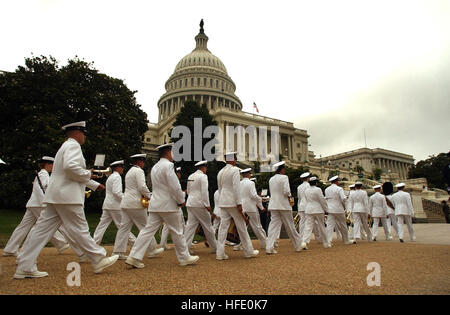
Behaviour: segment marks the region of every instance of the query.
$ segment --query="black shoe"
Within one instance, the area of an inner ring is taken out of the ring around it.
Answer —
[[[399,242],[404,243],[404,240],[402,239],[399,240],[401,241]]]
[[[376,238],[373,238],[373,241],[376,241]]]

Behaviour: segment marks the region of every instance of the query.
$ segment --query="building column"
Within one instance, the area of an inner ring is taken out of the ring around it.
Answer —
[[[211,99],[211,95],[209,95],[208,100],[208,105],[207,105],[209,110],[213,109],[211,107],[212,104]]]
[[[288,159],[291,159],[291,148],[292,150],[291,145],[291,137],[289,134],[287,138],[288,144]]]

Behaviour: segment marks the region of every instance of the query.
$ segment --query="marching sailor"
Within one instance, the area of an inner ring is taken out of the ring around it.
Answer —
[[[384,229],[386,240],[391,240],[392,238],[389,231],[387,224],[386,217],[388,216],[388,212],[387,205],[385,197],[381,193],[381,185],[376,185],[372,188],[376,191],[369,199],[369,212],[373,219],[372,232],[373,236],[373,240],[376,241],[377,234],[378,230],[378,227],[380,220]]]
[[[49,275],[45,272],[37,271],[36,261],[39,254],[48,241],[62,223],[69,237],[68,241],[71,246],[78,246],[93,264],[94,273],[100,273],[103,269],[117,262],[118,256],[106,257],[106,250],[102,247],[95,243],[89,232],[89,227],[85,217],[84,209],[85,191],[86,186],[93,190],[105,190],[104,186],[92,180],[92,171],[86,170],[85,160],[82,153],[81,146],[86,140],[86,122],[82,121],[66,125],[62,127],[68,138],[62,145],[56,154],[52,174],[43,201],[47,206],[42,212],[35,226],[30,232],[18,257],[18,265],[14,278],[19,279],[44,277]],[[76,244],[72,244],[72,239]]]
[[[391,227],[394,229],[398,237],[398,231],[397,218],[395,215],[394,207],[392,202],[393,190],[393,184],[390,182],[385,182],[382,186],[382,192],[385,197],[387,205],[387,214],[388,214],[386,223],[388,227],[389,233],[391,236],[393,235]]]
[[[243,212],[240,190],[240,171],[238,167],[236,167],[237,156],[237,152],[228,152],[225,154],[226,166],[221,169],[217,176],[219,195],[219,200],[218,204],[221,209],[221,220],[218,235],[216,257],[217,260],[225,260],[229,258],[225,251],[225,243],[228,229],[230,225],[231,217],[234,221],[244,250],[244,257],[249,258],[255,257],[259,254],[259,250],[254,250],[250,237],[247,230],[246,222],[247,220]]]
[[[169,233],[169,229],[167,225],[164,222],[162,231],[161,233],[160,246],[166,250],[170,249],[170,247],[168,245],[167,241]],[[183,234],[185,230],[185,221],[184,217],[183,212],[180,207],[180,215],[182,222],[183,230]],[[177,167],[176,170],[176,174],[179,180],[181,180],[181,167]]]
[[[26,237],[31,229],[35,224],[45,206],[43,203],[44,195],[45,191],[47,188],[52,170],[54,161],[54,157],[45,156],[40,159],[39,164],[40,170],[33,183],[32,193],[26,205],[26,212],[19,225],[15,229],[3,250],[3,256],[17,256],[18,250],[23,241]],[[57,230],[50,240],[50,241],[58,251],[58,253],[61,253],[70,247],[63,236],[63,235]]]
[[[333,184],[325,189],[325,198],[327,203],[328,209],[328,214],[326,224],[327,239],[329,244],[331,244],[334,229],[336,229],[342,237],[345,244],[350,244],[348,236],[348,232],[346,222],[346,218],[345,214],[344,207],[346,201],[346,197],[342,188],[338,186],[338,176],[334,176],[328,180]]]
[[[151,178],[153,190],[152,199],[149,205],[149,213],[146,225],[140,232],[134,245],[126,261],[126,263],[136,268],[144,268],[145,266],[142,262],[146,250],[163,222],[168,226],[174,245],[177,258],[181,266],[193,264],[198,261],[199,257],[190,255],[183,233],[183,226],[180,213],[182,208],[185,204],[185,193],[181,189],[180,181],[175,174],[172,153],[173,142],[157,147],[160,159],[152,168],[151,173]]]
[[[208,182],[208,178],[206,174],[207,168],[207,161],[201,161],[196,163],[197,171],[192,174],[188,177],[187,190],[188,198],[186,204],[188,215],[184,236],[189,249],[194,238],[195,232],[199,224],[201,225],[210,248],[211,253],[216,253],[216,243],[215,232],[212,225],[211,216],[215,216],[212,212],[209,199]]]
[[[240,189],[242,204],[243,212],[248,216],[249,220],[249,224],[253,231],[253,232],[260,242],[261,249],[266,249],[266,245],[267,237],[265,232],[261,224],[258,208],[261,210],[264,210],[262,203],[262,198],[257,194],[256,190],[255,181],[250,180],[251,174],[251,167],[240,171],[240,172],[244,179],[240,182]]]
[[[131,157],[133,165],[128,171],[125,177],[125,192],[121,201],[120,206],[122,210],[122,219],[116,237],[114,247],[114,254],[119,254],[119,259],[123,260],[127,258],[125,254],[127,247],[128,238],[134,223],[139,231],[146,225],[147,219],[147,212],[141,202],[142,197],[149,199],[152,197],[145,180],[145,174],[143,169],[145,164],[146,154],[136,154]],[[152,236],[149,240],[149,258],[155,257],[162,253],[165,249],[157,247],[156,239]]]
[[[315,223],[316,223],[321,237],[322,243],[324,248],[330,248],[331,244],[328,241],[326,234],[324,223],[324,214],[328,212],[328,206],[321,189],[316,186],[318,181],[317,177],[311,177],[309,182],[311,186],[305,190],[306,206],[305,210],[306,216],[305,230],[304,231],[303,240],[301,246],[302,249],[307,249],[307,240],[309,240],[311,234]]]
[[[276,254],[277,252],[274,247],[276,239],[280,234],[282,225],[284,225],[286,231],[296,251],[301,251],[301,240],[299,234],[295,228],[292,215],[292,207],[290,203],[291,194],[288,176],[285,175],[286,171],[285,161],[281,161],[273,165],[276,174],[270,178],[269,183],[270,199],[268,209],[271,214],[271,220],[269,224],[267,245],[266,246],[266,254]]]
[[[368,209],[369,205],[367,192],[361,189],[363,183],[359,182],[355,182],[355,191],[350,194],[349,199],[349,206],[352,213],[353,218],[354,222],[354,228],[353,235],[355,241],[361,239],[361,230],[364,230],[367,236],[368,241],[371,242],[372,238],[371,232],[368,225]]]
[[[396,185],[398,192],[394,193],[391,200],[394,206],[395,211],[395,215],[397,219],[398,237],[399,235],[400,242],[404,242],[403,235],[404,237],[404,224],[406,224],[408,228],[409,234],[411,241],[413,241],[416,239],[412,223],[412,217],[414,217],[414,210],[413,208],[410,194],[404,191],[405,183],[400,183]]]
[[[109,165],[113,172],[106,181],[105,186],[105,198],[102,207],[102,215],[94,233],[94,241],[98,244],[100,244],[105,232],[112,221],[119,230],[122,216],[121,202],[123,198],[122,180],[121,176],[124,171],[124,160],[119,161],[115,161]],[[130,231],[128,238],[128,242],[130,245],[134,244],[136,238]]]

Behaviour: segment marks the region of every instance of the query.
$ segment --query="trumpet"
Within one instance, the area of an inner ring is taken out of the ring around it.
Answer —
[[[298,229],[299,224],[300,220],[300,216],[299,213],[297,213],[293,220],[294,221],[294,225],[296,229],[297,231]]]
[[[107,169],[103,170],[98,170],[94,169],[92,170],[93,174],[97,176],[97,178],[101,178],[105,175],[111,172],[111,168],[109,166]]]
[[[140,202],[141,200],[141,204],[143,208],[148,208],[150,199],[146,198],[148,197],[142,196]]]
[[[290,206],[293,206],[294,204],[294,197],[292,196],[290,196],[288,197]]]
[[[89,198],[92,192],[92,190],[88,190],[86,191],[85,192],[85,197],[88,198]]]

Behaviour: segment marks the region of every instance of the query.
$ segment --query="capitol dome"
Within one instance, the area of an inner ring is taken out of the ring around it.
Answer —
[[[221,60],[210,52],[207,47],[208,38],[204,32],[202,19],[199,34],[195,37],[196,47],[192,52],[181,59],[177,64],[173,73],[167,81],[165,85],[166,93],[162,96],[158,102],[159,116],[158,121],[162,121],[172,117],[176,114],[186,101],[193,100],[200,104],[205,104],[211,112],[220,109],[224,109],[232,111],[242,111],[242,104],[239,98],[235,94],[236,87],[232,79],[229,77],[225,66]]]

